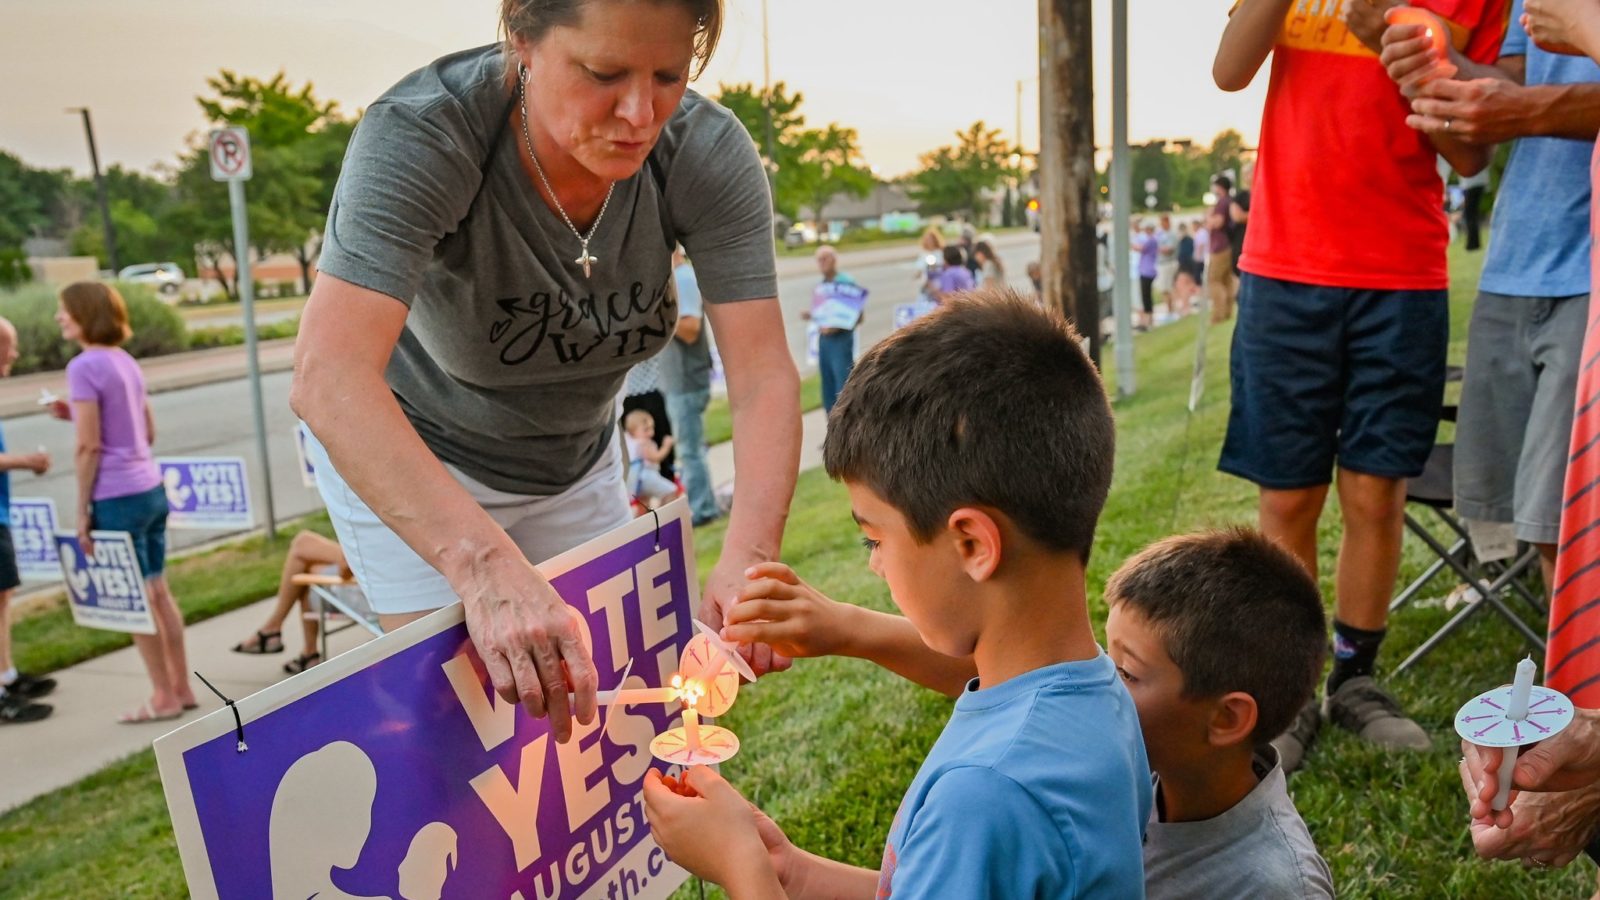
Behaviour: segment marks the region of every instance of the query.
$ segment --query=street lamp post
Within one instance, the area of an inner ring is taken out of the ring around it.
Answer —
[[[120,269],[116,242],[115,229],[110,216],[107,191],[99,164],[90,111],[87,107],[68,108],[65,112],[81,114],[87,140],[89,154],[96,187],[97,200],[103,224],[105,247],[109,268],[114,272]]]
[[[765,122],[765,149],[767,160],[767,173],[771,198],[775,205],[775,176],[777,165],[774,153],[775,137],[772,111],[770,67],[770,46],[768,24],[768,1],[763,0],[762,5],[764,86],[763,91],[763,106]]]

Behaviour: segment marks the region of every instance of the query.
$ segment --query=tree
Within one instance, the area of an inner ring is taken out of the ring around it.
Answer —
[[[304,286],[310,287],[310,267],[317,253],[306,246],[323,225],[344,149],[354,124],[340,116],[336,102],[318,100],[310,83],[295,89],[282,71],[265,81],[225,70],[206,82],[212,94],[195,98],[210,123],[246,127],[251,139],[253,176],[247,188],[252,246],[258,254],[293,253],[300,261]],[[217,267],[224,255],[236,258],[245,248],[234,248],[226,187],[210,179],[206,147],[197,139],[183,157],[174,186],[178,203],[166,222],[195,248],[196,260],[217,271],[218,279],[231,296],[237,291]]]
[[[911,183],[922,211],[931,214],[967,213],[985,225],[987,218],[985,206],[981,201],[983,192],[994,188],[1017,173],[1008,164],[1014,150],[1000,135],[1000,130],[988,128],[979,120],[964,131],[956,133],[957,145],[942,147],[921,156],[922,169],[911,176]]]
[[[52,171],[32,169],[11,153],[0,151],[0,249],[18,250],[25,239],[42,234],[52,233],[51,224],[61,210],[70,178],[66,170]]]
[[[1240,169],[1243,156],[1244,140],[1237,130],[1229,129],[1218,134],[1213,140],[1207,159],[1212,175],[1232,169],[1236,176]]]
[[[855,129],[830,124],[826,130],[808,130],[799,135],[798,159],[793,165],[796,170],[794,177],[796,192],[805,194],[814,220],[819,223],[825,222],[824,211],[829,201],[843,192],[858,197],[867,197],[876,182],[870,171],[860,160]]]
[[[192,253],[182,240],[162,225],[163,218],[169,214],[174,204],[174,191],[169,181],[113,165],[104,175],[109,201],[110,215],[116,231],[120,254],[126,262],[192,261]],[[69,233],[72,252],[79,255],[95,256],[101,268],[109,265],[104,246],[104,233],[92,179],[80,179],[72,182],[68,193],[80,224]]]

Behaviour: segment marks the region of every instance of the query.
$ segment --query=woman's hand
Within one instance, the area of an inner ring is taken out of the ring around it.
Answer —
[[[1505,815],[1506,826],[1486,818],[1474,818],[1470,830],[1475,852],[1483,859],[1523,860],[1525,865],[1541,868],[1560,868],[1572,862],[1593,838],[1600,823],[1600,785],[1592,785],[1580,789],[1552,793],[1534,792],[1514,793],[1506,811],[1496,815]],[[1460,766],[1464,789],[1469,796],[1481,796],[1486,785],[1474,782],[1474,768],[1465,759]]]
[[[518,553],[513,559],[481,559],[470,574],[471,582],[456,588],[463,602],[467,627],[498,695],[509,702],[520,702],[531,717],[549,716],[551,730],[557,741],[565,743],[571,735],[571,716],[588,725],[596,716],[597,675],[584,639],[579,613],[566,604],[544,577]],[[577,695],[569,705],[568,690]]]
[[[1526,0],[1522,23],[1531,40],[1542,49],[1554,53],[1568,55],[1582,55],[1600,48],[1582,46],[1584,33],[1600,31],[1600,27],[1594,20],[1600,16],[1600,3],[1595,0]]]
[[[1395,13],[1390,13],[1386,18],[1392,23],[1382,32],[1380,59],[1391,79],[1397,83],[1403,95],[1410,99],[1416,97],[1422,85],[1428,82],[1455,77],[1460,68],[1451,60],[1448,43],[1442,53],[1435,49],[1434,38],[1429,34],[1432,29],[1447,30],[1447,26],[1436,17],[1430,26],[1398,22]],[[1356,0],[1356,6],[1362,5],[1361,0]]]
[[[1573,722],[1557,736],[1521,751],[1513,772],[1513,785],[1517,790],[1532,792],[1563,792],[1589,787],[1600,782],[1600,711],[1579,709]],[[1468,795],[1473,819],[1490,819],[1500,828],[1511,828],[1513,815],[1512,810],[1492,811],[1489,805],[1500,787],[1498,774],[1504,752],[1498,748],[1479,747],[1463,740],[1464,781],[1479,788]]]
[[[87,562],[93,559],[94,552],[94,544],[90,535],[92,523],[87,512],[79,517],[79,523],[77,527],[77,539]]]
[[[71,408],[66,400],[57,398],[50,402],[47,407],[49,414],[58,420],[71,421]]]

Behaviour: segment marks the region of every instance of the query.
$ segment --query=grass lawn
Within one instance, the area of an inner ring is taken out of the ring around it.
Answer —
[[[706,409],[704,416],[705,439],[708,447],[731,440],[733,431],[729,404],[726,396],[718,396],[711,400]],[[821,396],[820,375],[814,373],[801,381],[801,402],[800,406],[802,414],[822,407]]]
[[[1331,868],[1341,897],[1586,897],[1594,885],[1593,866],[1583,861],[1559,873],[1528,872],[1515,865],[1479,863],[1471,854],[1455,763],[1460,754],[1449,722],[1458,704],[1485,686],[1503,682],[1525,649],[1509,629],[1484,615],[1413,670],[1393,681],[1393,687],[1436,738],[1433,753],[1395,757],[1363,746],[1339,731],[1327,731],[1289,786]],[[950,702],[856,660],[802,660],[792,672],[746,688],[728,718],[744,749],[725,769],[729,778],[780,822],[797,845],[854,863],[875,866],[900,795],[947,716]],[[1204,405],[1191,422],[1185,412],[1196,324],[1192,319],[1140,337],[1137,352],[1141,390],[1117,407],[1119,442],[1116,479],[1100,530],[1089,583],[1098,622],[1104,619],[1098,597],[1107,576],[1127,554],[1172,531],[1254,520],[1254,490],[1213,470],[1227,413],[1227,328],[1211,330]],[[115,884],[117,896],[162,898],[181,895],[182,883],[151,754],[147,751],[0,818],[0,895],[51,898],[102,896]],[[815,470],[802,476],[789,522],[783,557],[815,584],[838,598],[886,610],[887,590],[868,572],[843,489]],[[1392,666],[1447,618],[1441,609],[1409,609],[1397,615],[1381,662]],[[1459,362],[1477,260],[1456,259],[1452,360]],[[1330,592],[1337,511],[1330,509],[1324,523],[1323,589]],[[697,532],[702,573],[713,563],[722,537],[721,524]],[[1409,541],[1403,578],[1418,573],[1426,561],[1421,546]]]

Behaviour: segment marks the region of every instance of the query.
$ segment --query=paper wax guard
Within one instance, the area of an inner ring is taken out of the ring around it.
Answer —
[[[740,746],[737,737],[726,728],[702,724],[698,726],[699,735],[698,748],[690,751],[684,727],[672,728],[653,739],[650,745],[651,754],[663,762],[685,766],[698,765],[715,765],[726,761],[736,755]]]
[[[59,397],[55,395],[47,388],[41,388],[37,402],[38,406],[48,406],[52,405],[58,401]]]

